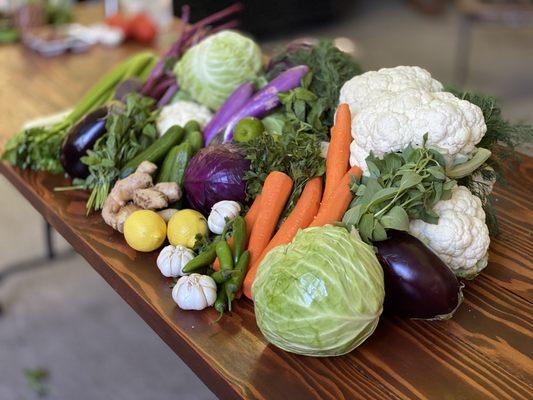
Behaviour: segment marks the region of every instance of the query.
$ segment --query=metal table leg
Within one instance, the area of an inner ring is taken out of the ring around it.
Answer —
[[[54,259],[56,255],[55,250],[53,246],[53,234],[51,225],[46,221],[44,221],[45,227],[45,233],[46,251],[47,257],[50,261]]]

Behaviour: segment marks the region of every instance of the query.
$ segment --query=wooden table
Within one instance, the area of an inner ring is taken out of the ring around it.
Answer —
[[[85,216],[86,193],[76,192],[54,193],[52,188],[69,183],[63,177],[25,171],[0,163],[0,171],[146,322],[220,398],[289,399],[341,399],[345,398],[386,399],[530,399],[533,392],[532,334],[533,320],[531,313],[533,275],[532,271],[533,245],[532,239],[533,159],[526,157],[521,166],[509,174],[509,188],[496,187],[502,235],[491,243],[490,264],[475,281],[467,284],[464,302],[452,320],[444,322],[413,321],[384,317],[373,336],[359,348],[348,355],[335,358],[312,358],[293,355],[269,345],[261,335],[255,323],[252,304],[245,300],[237,302],[234,312],[215,325],[216,312],[212,309],[201,312],[178,311],[171,298],[170,282],[161,276],[155,264],[156,254],[141,254],[130,249],[119,234],[104,224],[99,215]],[[38,58],[15,46],[0,48],[0,102],[3,112],[1,136],[4,140],[16,131],[24,120],[68,107],[104,72],[136,49],[127,46],[116,50],[94,49],[86,55],[67,56],[50,60]]]

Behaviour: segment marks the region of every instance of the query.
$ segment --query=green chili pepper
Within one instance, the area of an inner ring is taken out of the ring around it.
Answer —
[[[223,285],[219,285],[219,289],[216,300],[214,304],[214,309],[223,314],[227,307],[227,297],[225,288],[225,284],[221,284]]]
[[[228,281],[226,281],[225,286],[230,312],[231,310],[231,303],[234,299],[237,292],[241,287],[245,278],[249,263],[250,259],[250,253],[247,249],[241,256],[235,268],[235,273],[231,275]]]
[[[234,263],[237,264],[241,255],[246,247],[247,235],[246,229],[246,225],[243,217],[238,216],[234,219],[233,226],[233,232],[234,244],[233,255]]]
[[[190,273],[195,271],[201,268],[212,264],[217,256],[216,249],[216,243],[212,243],[206,250],[198,255],[186,264],[182,271],[185,273]]]
[[[213,273],[209,276],[218,284],[221,284],[227,281],[236,271],[236,270],[232,269],[234,270],[220,270]]]
[[[215,245],[216,252],[216,256],[218,257],[220,264],[220,270],[232,270],[234,265],[231,250],[226,240],[221,240]]]

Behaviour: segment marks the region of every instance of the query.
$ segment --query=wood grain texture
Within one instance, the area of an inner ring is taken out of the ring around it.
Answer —
[[[452,320],[444,322],[410,321],[384,316],[374,335],[358,349],[345,356],[333,358],[308,358],[287,353],[268,344],[257,329],[251,303],[243,299],[236,304],[235,311],[216,325],[211,322],[217,318],[216,311],[190,312],[178,310],[171,298],[170,281],[160,275],[155,263],[156,254],[141,254],[130,249],[119,234],[104,224],[99,215],[85,216],[86,192],[54,192],[52,188],[69,183],[63,177],[25,171],[0,163],[0,171],[120,295],[220,398],[229,399],[446,399],[530,399],[533,392],[533,318],[531,314],[533,293],[532,243],[533,159],[526,157],[521,166],[511,168],[508,187],[496,187],[502,235],[491,244],[489,265],[475,281],[467,283],[464,302]],[[49,60],[40,59],[13,45],[0,49],[0,103],[5,111],[0,136],[5,139],[15,132],[24,120],[68,107],[105,71],[138,48],[128,45],[117,50],[93,49],[89,54]]]
[[[531,209],[532,189],[517,183],[529,181],[533,160],[527,157],[521,167],[511,174],[509,188],[497,188],[502,233],[501,238],[492,242],[489,267],[475,281],[467,283],[464,302],[452,320],[444,322],[409,321],[385,316],[373,336],[362,346],[347,356],[319,359],[292,355],[267,344],[255,324],[252,304],[245,300],[239,300],[234,313],[217,324],[211,323],[217,316],[213,309],[203,312],[184,312],[177,309],[171,299],[170,281],[161,276],[155,264],[156,254],[140,254],[130,249],[119,234],[105,225],[98,214],[86,218],[84,204],[88,194],[81,192],[54,193],[52,188],[69,182],[62,177],[20,170],[0,163],[0,170],[164,340],[204,381],[221,398],[277,399],[282,398],[323,399],[362,398],[377,399],[403,398],[504,399],[528,399],[533,389],[531,290]]]

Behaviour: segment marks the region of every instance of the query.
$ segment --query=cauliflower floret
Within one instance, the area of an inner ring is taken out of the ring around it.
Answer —
[[[428,133],[428,144],[441,152],[451,165],[456,155],[470,154],[486,132],[486,126],[481,109],[468,101],[459,99],[449,92],[444,92],[441,83],[432,78],[428,72],[419,67],[400,66],[395,68],[385,68],[378,71],[373,71],[354,77],[343,85],[340,94],[340,103],[348,103],[352,114],[352,138],[350,163],[361,167],[366,174],[367,170],[365,159],[371,151],[380,158],[388,153],[403,150],[407,145],[422,146],[424,134]]]
[[[480,271],[486,267],[488,260],[488,249],[490,242],[489,233],[485,220],[485,216],[480,199],[472,194],[466,187],[460,186],[453,189],[452,196],[449,200],[438,201],[433,210],[439,215],[439,224],[430,224],[420,220],[411,220],[409,232],[426,243],[452,270],[457,276],[469,279],[474,278]]]
[[[180,100],[163,107],[157,120],[157,128],[160,135],[162,135],[173,125],[185,126],[187,122],[194,120],[198,122],[202,128],[209,122],[212,117],[211,111],[205,106],[194,102]]]

